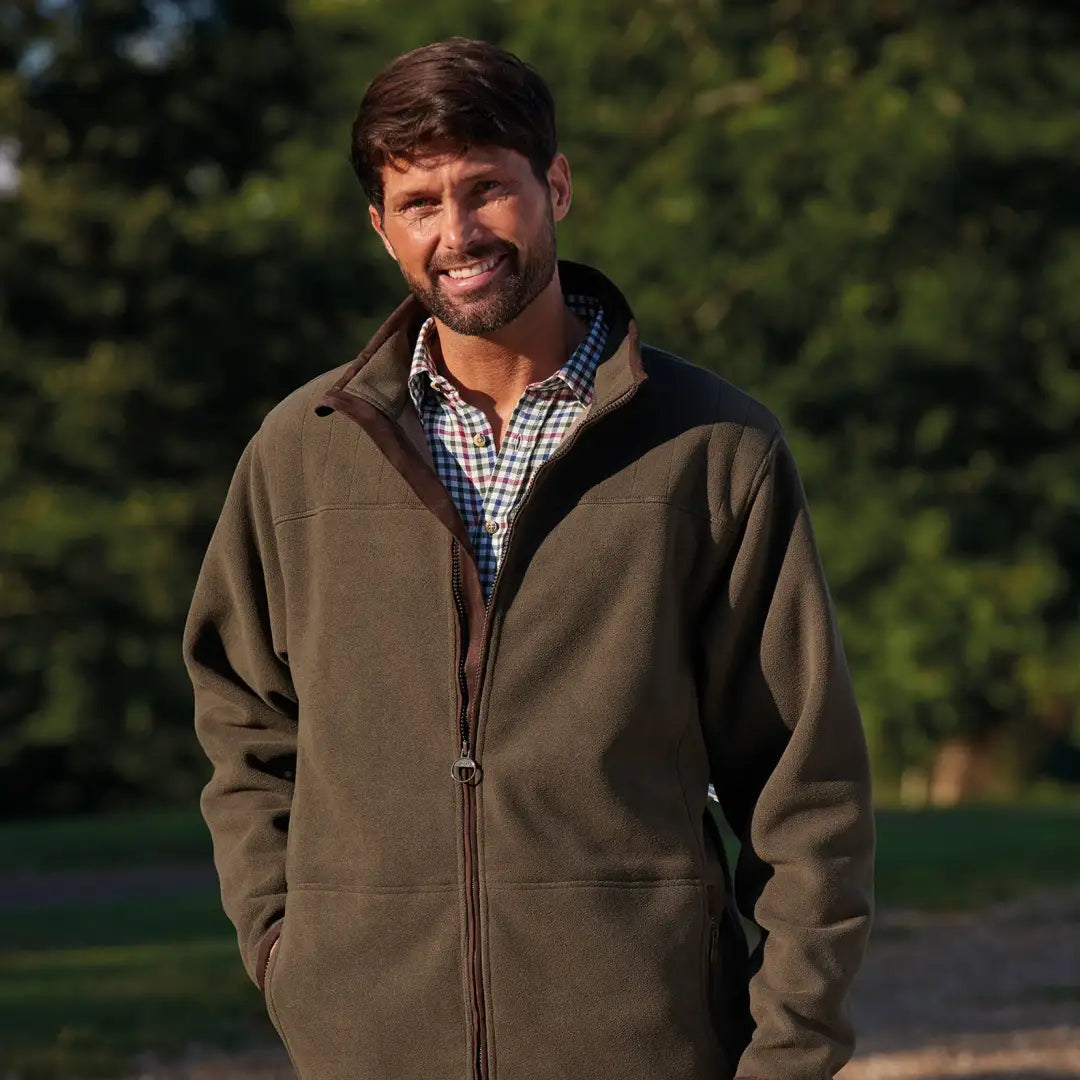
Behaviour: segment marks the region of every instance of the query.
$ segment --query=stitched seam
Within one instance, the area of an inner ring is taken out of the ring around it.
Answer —
[[[702,521],[713,521],[712,515],[674,502],[667,497],[657,496],[623,497],[615,496],[611,497],[582,498],[577,505],[581,506],[604,505],[662,505]]]
[[[728,558],[733,544],[742,533],[768,469],[774,457],[782,435],[781,431],[777,430],[774,434],[751,483],[751,487],[745,502],[734,522],[734,527],[730,530],[728,546],[724,553],[724,560]]]
[[[315,516],[324,512],[366,508],[377,505],[415,510],[427,510],[426,506],[416,506],[409,502],[403,501],[380,503],[373,501],[354,502],[348,503],[336,503],[281,515],[274,518],[272,523],[276,526],[280,524]]]
[[[319,483],[320,493],[325,492],[329,486],[327,482],[327,467],[330,460],[330,452],[333,446],[336,434],[340,431],[341,425],[337,424],[331,423],[328,431],[324,433],[326,441],[322,465],[320,470]],[[310,403],[309,399],[307,412],[311,412]]]
[[[305,491],[309,490],[307,482],[307,475],[306,471],[304,437],[309,414],[312,410],[309,408],[311,399],[315,395],[311,394],[309,397],[300,420],[300,427],[298,441],[299,460],[301,477],[301,490]]]
[[[352,457],[349,474],[349,482],[347,492],[347,499],[352,500],[356,482],[356,477],[359,467],[359,463],[361,455],[361,441],[364,433],[362,428],[357,424],[352,425],[355,430],[354,437],[351,444],[352,450]]]
[[[354,501],[350,502],[336,503],[279,515],[272,519],[273,525],[277,525],[314,516],[324,512],[366,508],[374,506],[393,507],[415,510],[429,511],[426,506],[403,500],[388,502],[378,502],[374,500]],[[661,505],[697,520],[715,522],[716,518],[712,515],[670,502],[660,497],[625,498],[615,497],[610,498],[583,499],[577,505],[582,506],[625,505]]]
[[[484,878],[485,888],[527,889],[532,888],[555,888],[568,886],[583,887],[616,887],[635,888],[700,886],[704,880],[700,877],[653,879],[644,878],[628,879],[578,879],[524,880],[520,881]],[[289,891],[297,891],[354,894],[378,893],[395,894],[414,892],[446,892],[458,890],[460,882],[405,885],[340,886],[313,882],[296,882],[289,885]]]
[[[353,894],[383,894],[394,895],[404,893],[434,893],[456,891],[460,884],[456,882],[409,885],[356,885],[342,886],[316,882],[302,882],[290,883],[288,891],[305,892]]]
[[[645,879],[571,879],[544,881],[523,881],[487,880],[485,884],[488,889],[532,889],[559,888],[570,886],[588,888],[615,888],[699,887],[703,879],[696,877],[691,878]]]
[[[673,760],[674,769],[679,788],[681,801],[691,833],[698,842],[699,867],[703,881],[705,872],[705,856],[704,843],[700,836],[700,830],[693,820],[687,795],[687,791],[680,763],[681,753],[683,745],[694,719],[689,710],[675,745]]]
[[[727,471],[725,491],[726,501],[730,508],[732,494],[731,487],[731,476],[738,459],[739,453],[747,431],[749,417],[752,410],[753,402],[747,398],[743,415],[741,419],[739,437],[731,458],[731,465]],[[712,460],[712,446],[719,424],[715,421],[710,434],[709,451],[709,460]],[[714,407],[718,405],[724,389],[722,383],[718,390]],[[731,507],[732,513],[735,508]]]
[[[713,464],[713,447],[719,422],[714,421],[711,427],[706,452],[706,505],[709,505],[708,490]],[[712,406],[714,416],[718,410],[718,405],[724,389],[723,384],[719,384]],[[743,422],[735,452],[737,454],[746,427],[745,422],[748,412],[744,413]],[[715,525],[715,518],[710,507],[710,523]],[[728,479],[730,483],[730,469]]]
[[[739,515],[739,528],[741,528],[755,501],[768,469],[771,464],[782,436],[778,430],[774,435],[755,474],[746,502]]]

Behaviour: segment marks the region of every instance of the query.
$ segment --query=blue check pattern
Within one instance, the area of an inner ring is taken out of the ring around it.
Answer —
[[[466,403],[454,385],[436,369],[427,344],[436,326],[429,317],[419,331],[410,370],[409,391],[424,428],[437,474],[451,494],[473,543],[485,600],[490,598],[510,527],[537,471],[592,400],[596,367],[610,331],[599,301],[584,295],[565,295],[567,306],[590,325],[586,336],[557,373],[527,386],[504,429],[502,445],[496,450],[492,429],[482,411]]]

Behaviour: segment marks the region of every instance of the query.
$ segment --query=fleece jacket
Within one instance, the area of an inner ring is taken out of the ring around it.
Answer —
[[[355,360],[315,378],[271,409],[241,455],[197,580],[182,647],[194,691],[196,735],[213,769],[201,796],[226,912],[237,929],[240,955],[302,1080],[724,1080],[733,1076],[801,1080],[831,1077],[850,1056],[855,1041],[845,1002],[871,927],[874,836],[867,748],[799,475],[781,426],[765,407],[715,374],[639,341],[636,323],[621,292],[596,269],[560,262],[563,291],[598,296],[612,325],[589,407],[539,471],[512,525],[489,604],[484,604],[469,534],[436,472],[406,386],[412,347],[426,311],[411,297],[396,310]],[[706,797],[710,782],[742,848],[731,873]],[[760,942],[748,953],[739,913],[760,927]]]

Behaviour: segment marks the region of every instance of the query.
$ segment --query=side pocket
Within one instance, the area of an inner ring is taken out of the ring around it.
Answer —
[[[716,820],[708,810],[704,817],[706,841],[715,861],[713,870],[706,878],[709,918],[709,976],[710,1004],[715,1028],[733,1074],[752,1037],[755,1025],[750,1011],[749,996],[750,969],[748,945],[736,904],[732,879],[722,837]]]
[[[730,1057],[729,1040],[725,1034],[726,1021],[722,999],[718,990],[723,974],[721,970],[720,951],[721,918],[718,902],[718,892],[712,884],[705,884],[707,918],[705,942],[705,1001],[712,1029],[717,1039],[723,1063],[720,1075],[721,1080],[732,1080],[734,1063]]]
[[[709,922],[708,955],[709,987],[710,1002],[715,1010],[716,1004],[715,986],[718,977],[717,966],[721,925],[721,918],[716,915],[711,915]]]
[[[718,986],[725,973],[721,969],[721,938],[723,923],[723,915],[725,902],[722,890],[714,883],[706,883],[706,896],[708,920],[707,941],[707,975],[710,1007],[715,1017],[721,1004],[721,996],[718,992]]]
[[[263,984],[264,999],[269,1017],[284,1046],[294,1070],[300,1075],[274,1002],[273,991],[274,975],[281,959],[281,954],[285,944],[285,928],[284,921],[276,943],[271,949],[268,959]]]
[[[733,898],[719,883],[708,883],[707,888],[709,920],[707,954],[708,1002],[715,1030],[728,1067],[727,1076],[733,1077],[739,1061],[751,1039],[754,1027],[749,1005],[749,971],[746,941]]]

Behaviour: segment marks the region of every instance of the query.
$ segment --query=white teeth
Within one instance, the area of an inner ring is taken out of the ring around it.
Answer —
[[[496,265],[498,258],[494,257],[482,263],[476,264],[467,268],[453,269],[447,271],[448,275],[452,278],[457,280],[470,278],[486,272]]]

